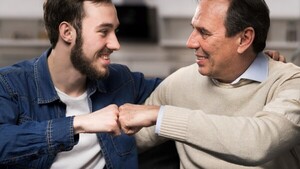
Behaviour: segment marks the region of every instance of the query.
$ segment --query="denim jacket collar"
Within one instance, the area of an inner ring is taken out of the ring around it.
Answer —
[[[41,55],[37,60],[34,65],[34,74],[35,82],[37,87],[38,103],[41,104],[45,104],[53,102],[57,100],[59,100],[59,96],[58,96],[53,83],[50,73],[47,61],[48,57],[50,54],[52,49],[50,48]],[[89,80],[88,83],[88,87],[87,91],[89,96],[91,95],[95,92],[97,88],[101,92],[106,93],[106,88],[103,82],[104,81],[98,80],[99,81],[93,80]]]

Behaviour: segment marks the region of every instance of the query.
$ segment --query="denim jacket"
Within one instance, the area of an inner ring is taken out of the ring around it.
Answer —
[[[11,66],[0,69],[0,168],[45,169],[50,167],[54,160],[57,153],[70,150],[78,143],[79,137],[73,133],[73,117],[66,117],[66,105],[61,102],[51,79],[47,63],[47,58],[51,51],[51,48],[39,57],[31,60],[21,62]],[[141,104],[146,99],[159,83],[161,79],[145,79],[143,74],[131,72],[126,66],[115,64],[111,64],[109,77],[104,80],[87,81],[87,89],[89,106],[92,112],[111,104],[121,105],[125,103],[132,103]],[[113,136],[108,133],[99,133],[97,134],[101,150],[105,159],[107,168],[120,169],[131,169],[138,168],[137,153],[134,137],[123,134],[119,136]],[[101,123],[101,118],[98,122]]]

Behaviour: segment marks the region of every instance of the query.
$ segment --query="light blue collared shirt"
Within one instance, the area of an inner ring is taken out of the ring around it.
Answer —
[[[230,84],[235,84],[239,82],[242,79],[246,79],[259,82],[262,82],[267,78],[268,74],[268,59],[263,52],[260,52],[253,62],[245,72],[239,77]]]
[[[268,57],[262,52],[260,52],[253,62],[245,72],[239,77],[230,84],[235,84],[239,82],[242,79],[246,79],[259,82],[262,82],[267,78],[268,74]],[[161,124],[164,111],[164,106],[161,106],[158,115],[156,125],[155,132],[158,133],[160,132]]]

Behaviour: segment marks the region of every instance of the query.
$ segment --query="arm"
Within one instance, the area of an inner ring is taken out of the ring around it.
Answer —
[[[145,78],[143,73],[138,72],[134,72],[132,73],[132,77],[134,80],[134,84],[136,93],[133,95],[137,96],[135,98],[135,104],[143,104],[145,101],[155,89],[161,82],[163,80],[159,78]],[[127,67],[128,71],[130,70]]]
[[[222,159],[233,163],[252,166],[262,164],[272,159],[283,152],[295,146],[298,142],[300,135],[298,131],[299,129],[296,125],[284,117],[275,113],[265,112],[258,112],[254,118],[240,117],[233,117],[213,115],[206,114],[200,110],[192,110],[171,106],[166,106],[163,119],[162,120],[162,126],[159,135],[160,136],[184,143],[190,145],[198,149],[212,154]],[[143,126],[149,126],[154,124],[153,120],[157,115],[157,111],[152,106],[126,105],[131,120],[125,124],[121,122],[123,131],[132,134]],[[134,109],[139,109],[139,112],[131,111]],[[151,114],[151,116],[144,116],[144,114]],[[120,119],[124,118],[121,114]],[[293,105],[294,109],[297,105]]]
[[[258,112],[252,117],[238,117],[207,114],[201,110],[193,110],[186,108],[182,108],[174,106],[165,106],[165,111],[162,118],[162,123],[159,135],[168,138],[181,142],[187,145],[192,145],[193,148],[206,152],[226,161],[238,164],[247,165],[259,165],[279,155],[295,146],[298,142],[300,136],[298,127],[299,115],[293,112],[299,112],[299,89],[300,84],[298,79],[290,79],[277,90],[282,91],[273,96],[274,97],[262,110]],[[153,118],[157,117],[158,109],[154,109],[152,105],[149,107],[145,106],[143,111],[141,106],[137,106],[138,112],[132,111],[133,107],[127,108],[130,117],[126,120],[138,120],[134,116],[139,113],[146,112],[153,115],[146,120],[144,119],[136,125],[129,123],[124,123],[127,129],[133,126],[137,128],[141,125],[153,125]],[[149,99],[149,103],[160,104],[168,104],[168,100],[166,97],[170,95],[167,91],[173,83],[164,84],[155,91]],[[140,117],[148,117],[144,115]]]
[[[4,94],[1,91],[0,102],[0,133],[1,137],[0,142],[0,164],[17,163],[20,161],[28,161],[33,160],[37,158],[43,154],[54,154],[59,151],[66,151],[71,149],[77,143],[78,139],[74,137],[71,128],[73,124],[73,119],[72,117],[41,121],[36,121],[30,117],[25,115],[21,112],[16,99]]]
[[[17,95],[10,95],[11,92],[5,92],[9,89],[4,90],[3,86],[0,86],[0,133],[1,137],[0,142],[0,165],[4,165],[22,163],[25,161],[31,161],[36,159],[43,155],[56,155],[58,152],[71,150],[75,144],[77,144],[79,136],[77,133],[84,132],[93,132],[98,131],[111,132],[116,134],[120,133],[119,127],[117,121],[118,108],[116,105],[112,105],[90,114],[76,117],[64,117],[51,119],[50,106],[44,105],[41,107],[49,107],[45,109],[39,108],[36,110],[33,108],[29,109],[33,111],[39,111],[30,115],[28,108],[22,107],[20,103],[21,101]],[[98,118],[105,119],[104,123],[99,123]],[[39,113],[46,113],[39,119]],[[72,129],[74,125],[75,130]]]

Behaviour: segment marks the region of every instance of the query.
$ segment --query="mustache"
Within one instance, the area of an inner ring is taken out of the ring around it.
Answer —
[[[114,50],[112,50],[108,48],[104,48],[97,52],[98,55],[109,55],[114,52],[112,51]]]

